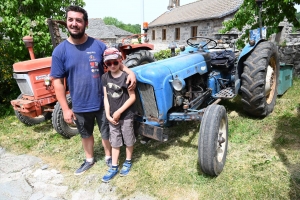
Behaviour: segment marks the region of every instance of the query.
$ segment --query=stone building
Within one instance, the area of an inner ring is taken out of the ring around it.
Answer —
[[[222,22],[226,20],[231,19],[238,10],[243,2],[243,0],[201,0],[181,6],[175,7],[159,16],[153,21],[149,24],[149,28],[148,33],[149,43],[154,44],[155,50],[167,49],[169,44],[175,42],[177,46],[182,45],[186,45],[186,40],[190,38],[195,36],[212,37],[222,28]]]

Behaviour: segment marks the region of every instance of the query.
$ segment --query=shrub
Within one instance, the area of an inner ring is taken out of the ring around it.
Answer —
[[[162,50],[158,52],[154,53],[154,56],[156,60],[164,60],[162,59],[170,58],[171,56],[171,50],[169,49],[165,49],[167,50]],[[176,49],[175,52],[175,56],[179,54],[180,50],[181,49]]]

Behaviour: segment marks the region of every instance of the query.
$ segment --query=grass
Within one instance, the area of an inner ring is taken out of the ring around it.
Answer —
[[[229,101],[224,101],[220,103],[226,107],[229,121],[229,146],[225,168],[219,176],[214,178],[204,174],[199,170],[197,153],[199,124],[195,122],[183,123],[170,129],[169,140],[164,143],[153,141],[146,145],[141,145],[138,141],[135,146],[133,161],[134,165],[128,177],[116,177],[109,183],[117,187],[117,192],[122,199],[134,193],[144,193],[161,200],[178,199],[300,199],[300,122],[299,118],[300,108],[300,80],[294,80],[293,85],[285,94],[277,98],[275,109],[272,114],[265,118],[259,119],[250,117],[243,111],[239,97]],[[97,127],[95,127],[96,142],[95,147],[95,156],[98,162],[91,170],[79,177],[73,175],[74,170],[82,163],[84,156],[79,135],[67,140],[54,131],[50,121],[33,126],[26,126],[17,120],[13,114],[0,119],[0,146],[4,147],[9,151],[19,154],[26,153],[40,157],[52,167],[61,170],[66,176],[65,182],[70,188],[79,189],[83,180],[85,185],[91,188],[98,188],[101,180],[107,169],[104,163],[104,155]],[[120,165],[125,160],[125,149],[121,148]]]

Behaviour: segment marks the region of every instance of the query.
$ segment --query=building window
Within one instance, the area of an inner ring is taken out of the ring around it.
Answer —
[[[155,40],[155,30],[152,30],[152,40]]]
[[[191,29],[191,37],[196,37],[197,35],[197,26],[192,26]]]
[[[175,40],[180,40],[180,28],[175,28]]]
[[[162,40],[166,40],[166,29],[162,29]]]

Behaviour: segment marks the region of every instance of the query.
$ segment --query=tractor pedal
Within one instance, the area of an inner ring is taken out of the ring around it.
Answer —
[[[230,99],[234,97],[235,96],[233,88],[227,88],[223,89],[214,95],[213,96],[214,98],[223,99]]]

